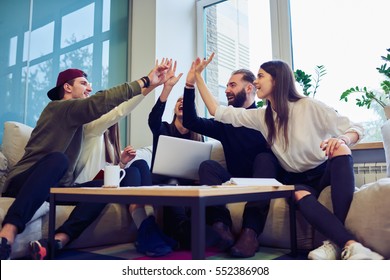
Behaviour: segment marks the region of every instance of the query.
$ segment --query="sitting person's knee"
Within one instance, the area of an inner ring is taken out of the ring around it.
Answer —
[[[351,151],[349,147],[347,145],[343,144],[342,146],[341,144],[339,148],[334,150],[333,153],[332,157],[344,155],[351,155]]]
[[[298,201],[302,199],[304,197],[311,194],[309,191],[303,190],[297,190],[299,191],[295,191],[294,196],[295,194],[295,200]]]

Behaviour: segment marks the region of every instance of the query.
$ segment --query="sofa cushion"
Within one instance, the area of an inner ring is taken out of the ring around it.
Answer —
[[[389,209],[390,201],[390,178],[382,178],[376,182],[364,185],[355,194],[346,221],[346,226],[357,238],[361,243],[379,253],[389,260],[390,256],[390,213]]]
[[[146,147],[138,148],[136,151],[136,157],[127,164],[127,166],[131,165],[134,161],[141,159],[145,160],[150,168],[151,164],[152,156],[152,146],[148,146]]]
[[[6,177],[8,170],[8,161],[4,154],[1,151],[0,154],[0,196],[1,196],[6,178]]]
[[[210,159],[215,161],[225,168],[227,167],[226,164],[223,147],[220,141],[219,141],[212,139],[208,141],[212,143],[212,149]]]
[[[388,120],[382,125],[381,130],[381,131],[383,142],[383,147],[385,152],[386,162],[386,169],[387,177],[390,177],[390,120]]]
[[[33,128],[24,124],[17,122],[12,121],[4,122],[4,132],[2,146],[2,151],[8,160],[9,168],[12,167],[20,160],[24,153],[24,149],[30,137]]]
[[[383,178],[375,182],[364,185],[354,193],[353,199],[345,223],[346,228],[352,232],[355,235],[356,239],[364,245],[390,259],[390,213],[388,209],[390,202],[390,178]],[[332,211],[331,192],[330,187],[325,188],[319,197],[319,201]],[[315,237],[315,246],[319,245],[321,241],[325,239],[322,235],[316,232]]]

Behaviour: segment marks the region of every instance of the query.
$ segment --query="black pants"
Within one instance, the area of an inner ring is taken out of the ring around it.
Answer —
[[[38,209],[48,198],[51,187],[56,186],[63,176],[68,168],[68,159],[63,153],[55,152],[47,155],[40,160],[29,169],[13,178],[3,196],[14,197],[15,200],[9,209],[4,219],[2,224],[14,224],[17,228],[19,233],[23,232],[27,223],[29,222]],[[95,220],[104,208],[106,204],[102,203],[89,203],[83,202],[77,204],[69,217],[65,222],[56,232],[66,233],[72,240],[78,237],[83,231],[87,227]],[[151,185],[151,177],[148,165],[144,160],[137,160],[131,165],[130,170],[120,184],[126,186]],[[101,179],[96,181],[92,181],[77,185],[74,187],[100,187],[103,183]]]
[[[217,162],[212,160],[209,160],[202,163],[199,169],[200,183],[206,185],[219,185],[229,180],[232,176],[226,169]],[[262,204],[259,205],[258,202],[249,202],[246,203],[243,215],[242,228],[250,228],[254,230],[259,234],[261,230],[259,226],[266,221],[259,221],[268,211],[267,207]],[[227,209],[225,205],[221,205],[217,206],[212,206],[208,207],[206,212],[207,218],[210,222],[216,222],[220,221],[229,226],[232,227],[232,222],[229,210]],[[266,171],[263,160],[256,158],[253,164],[253,169],[252,171],[253,177],[273,178],[273,173]],[[277,160],[272,153],[263,153],[270,156],[268,158]],[[258,170],[262,170],[262,174],[258,174]]]
[[[257,155],[258,170],[255,173],[258,178],[275,178],[284,184],[295,185],[295,190],[306,190],[312,194],[305,197],[298,202],[298,208],[309,223],[318,231],[341,247],[349,240],[355,239],[354,237],[344,226],[344,222],[348,213],[352,200],[354,189],[353,161],[350,155],[337,156],[327,161],[315,168],[301,173],[293,173],[285,171],[280,165],[274,155],[266,153]],[[256,202],[259,216],[255,217],[253,212],[251,216],[256,224],[259,234],[263,231],[268,213],[270,201],[268,200]],[[322,190],[329,185],[332,185],[331,192],[331,196],[334,215],[320,203],[316,199]]]

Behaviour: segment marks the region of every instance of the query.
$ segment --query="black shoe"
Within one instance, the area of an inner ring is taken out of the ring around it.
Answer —
[[[1,237],[0,246],[0,259],[3,260],[8,260],[10,259],[11,251],[11,245],[9,244],[7,239],[3,237]]]
[[[212,229],[216,232],[219,238],[216,245],[219,250],[224,251],[225,251],[230,248],[234,245],[235,239],[229,227],[225,224],[221,222],[217,222],[212,225]]]
[[[254,256],[257,251],[258,251],[259,247],[259,243],[257,234],[253,229],[247,228],[242,229],[242,230],[238,240],[235,245],[231,248],[230,252],[231,256],[241,258],[248,258]]]
[[[191,248],[191,225],[189,220],[187,220],[180,222],[180,223],[176,228],[176,229],[173,233],[172,237],[178,242],[178,248],[184,250],[190,250]]]
[[[33,260],[44,260],[48,259],[49,251],[49,244],[47,239],[42,239],[38,240],[32,241],[29,244],[30,255]],[[55,247],[54,249],[55,253],[62,248],[61,243],[59,240],[55,240]]]

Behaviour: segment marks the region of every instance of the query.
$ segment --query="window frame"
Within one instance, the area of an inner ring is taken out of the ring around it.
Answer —
[[[293,58],[292,33],[291,28],[290,3],[290,0],[269,0],[270,6],[271,29],[272,43],[272,58],[282,60],[286,62],[294,69]],[[205,38],[204,9],[208,7],[229,0],[197,0],[197,55],[200,57],[204,57],[207,55],[205,49]],[[383,141],[379,141],[377,142],[367,142],[355,145],[353,149],[358,150],[383,149]],[[198,100],[198,109],[205,104]],[[205,108],[205,115],[207,115],[207,108]]]
[[[272,45],[272,53],[273,59],[280,59],[285,61],[292,66],[292,53],[291,26],[289,14],[290,10],[289,0],[269,0],[270,4],[271,27]],[[229,0],[197,0],[197,55],[202,58],[206,55],[205,51],[204,34],[205,30],[203,10],[209,6],[224,2]]]

